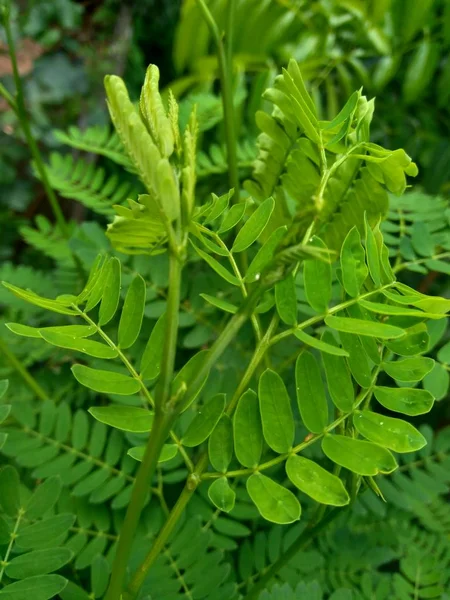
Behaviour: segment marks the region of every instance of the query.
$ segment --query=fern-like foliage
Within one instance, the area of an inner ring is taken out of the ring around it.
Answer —
[[[198,152],[197,157],[197,174],[200,179],[215,175],[227,173],[228,165],[225,148],[217,144],[212,144],[207,150]],[[255,146],[253,140],[249,139],[245,139],[238,144],[236,150],[238,165],[243,174],[247,173],[251,168],[256,155]]]
[[[28,225],[20,228],[20,233],[29,246],[33,247],[58,263],[66,265],[73,265],[73,256],[69,247],[68,247],[66,238],[62,235],[57,225],[51,223],[44,215],[38,215],[35,220],[36,229]]]
[[[109,126],[94,126],[82,131],[78,127],[71,126],[66,133],[60,130],[55,130],[53,133],[57,140],[66,145],[92,154],[104,156],[124,167],[128,170],[132,170],[132,166],[125,152],[122,144],[116,132],[111,130]]]

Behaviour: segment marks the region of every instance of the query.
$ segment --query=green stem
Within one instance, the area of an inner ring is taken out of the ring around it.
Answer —
[[[19,508],[13,531],[11,532],[8,546],[6,550],[5,555],[2,561],[2,567],[0,571],[0,582],[2,581],[5,570],[16,539],[18,530],[23,517],[25,513],[24,509]]]
[[[277,561],[273,563],[259,580],[257,584],[250,590],[246,597],[246,600],[257,600],[260,594],[275,575],[294,558],[297,553],[307,547],[319,533],[342,512],[338,509],[333,509],[320,521],[315,525],[308,527],[289,547],[280,557]]]
[[[136,479],[124,521],[122,525],[112,568],[112,574],[105,600],[120,600],[130,555],[140,517],[150,486],[151,480],[155,472],[162,447],[169,433],[173,419],[168,418],[158,409],[155,416],[151,432],[144,456],[137,473]]]
[[[13,70],[13,75],[16,88],[16,96],[15,111],[17,115],[27,142],[35,162],[36,167],[49,200],[57,223],[61,232],[67,240],[70,236],[70,232],[56,196],[50,184],[47,176],[46,169],[36,142],[32,134],[26,110],[22,83],[18,68],[14,42],[11,30],[9,15],[8,10],[3,19],[11,62]],[[15,105],[11,105],[13,109]]]
[[[18,373],[24,380],[28,386],[40,400],[47,401],[51,400],[45,391],[38,383],[22,363],[9,349],[7,345],[1,337],[0,340],[0,350]]]
[[[137,473],[129,505],[121,529],[108,591],[104,600],[120,600],[122,593],[128,562],[140,517],[151,482],[154,475],[163,444],[168,436],[177,414],[175,410],[166,413],[170,396],[170,388],[173,375],[178,331],[178,318],[180,295],[182,264],[177,254],[171,251],[169,257],[169,290],[167,302],[165,342],[163,348],[162,367],[155,398],[155,418],[141,465]]]
[[[240,197],[239,190],[240,186],[236,151],[237,143],[236,128],[232,88],[232,73],[233,69],[232,52],[232,42],[233,32],[232,30],[235,0],[229,0],[228,12],[227,51],[223,42],[223,36],[219,30],[212,14],[203,0],[196,0],[198,6],[209,28],[217,47],[220,83],[221,85],[225,132],[228,164],[229,184],[234,190],[233,201],[238,202]]]

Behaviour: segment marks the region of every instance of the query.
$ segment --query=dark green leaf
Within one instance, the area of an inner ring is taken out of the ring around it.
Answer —
[[[209,438],[208,450],[210,462],[215,469],[220,472],[226,472],[232,457],[233,451],[233,433],[231,420],[227,415],[223,415],[217,424]]]
[[[319,365],[315,357],[310,352],[306,351],[298,355],[295,368],[296,390],[298,404],[303,423],[308,430],[314,433],[320,433],[324,430],[328,423],[328,407],[323,384]]]
[[[42,517],[56,504],[61,493],[62,485],[60,477],[57,475],[49,478],[39,485],[31,497],[26,507],[26,515],[27,519],[32,520]]]
[[[6,514],[12,517],[16,517],[21,506],[20,495],[20,479],[17,471],[13,466],[7,465],[0,470],[0,505]]]
[[[275,287],[275,296],[277,312],[283,322],[288,325],[295,325],[297,322],[297,302],[295,284],[293,274],[291,273],[284,279],[278,282]]]
[[[331,265],[329,262],[316,259],[304,261],[304,284],[306,297],[308,302],[313,309],[320,313],[326,312],[331,299],[332,289],[332,278]],[[314,237],[310,245],[325,249],[328,247],[319,238]]]
[[[140,372],[143,379],[154,379],[159,375],[162,357],[166,326],[166,317],[164,312],[156,323],[151,333],[143,354],[140,365]]]
[[[343,357],[335,356],[330,353],[323,352],[321,355],[325,370],[328,390],[333,402],[338,409],[344,412],[348,412],[352,410],[354,399],[354,389],[352,380],[346,361]],[[332,332],[325,332],[322,337],[329,345],[335,344]]]
[[[104,289],[102,294],[102,298],[99,311],[99,325],[103,326],[109,322],[114,316],[118,306],[120,296],[121,282],[121,266],[119,260],[113,256],[108,263]]]
[[[247,479],[247,491],[261,514],[268,521],[279,524],[287,524],[299,520],[301,513],[301,506],[297,499],[291,491],[283,487],[266,476],[256,472]]]
[[[208,378],[209,373],[206,374],[202,381],[199,381],[195,389],[191,389],[191,384],[195,379],[199,370],[203,364],[209,351],[203,350],[193,356],[181,369],[173,380],[172,389],[172,393],[175,397],[179,397],[182,402],[185,390],[189,389],[190,393],[189,403],[183,406],[183,410],[186,410],[192,403],[201,391],[203,388]]]
[[[236,276],[232,275],[228,269],[227,269],[219,262],[214,258],[199,248],[191,241],[191,243],[197,253],[219,276],[232,285],[239,286],[239,281]]]
[[[214,297],[204,293],[199,295],[210,304],[223,311],[233,314],[237,313],[238,307],[220,298]]]
[[[247,282],[253,282],[258,280],[263,269],[271,262],[278,247],[287,230],[287,226],[282,226],[273,231],[269,237],[258,251],[251,263],[246,273],[244,280]]]
[[[48,600],[55,597],[67,586],[67,580],[59,575],[39,575],[5,586],[0,592],[0,600],[27,600],[31,597],[35,600]]]
[[[125,299],[119,324],[118,335],[119,346],[123,349],[131,347],[137,339],[141,328],[144,311],[146,295],[146,290],[145,283],[142,277],[138,273],[131,283]]]
[[[263,232],[269,220],[275,205],[274,199],[270,197],[261,204],[249,218],[239,231],[232,247],[232,252],[242,252],[255,242]]]
[[[259,391],[258,391],[262,424],[264,437],[267,443],[275,452],[282,453],[288,452],[291,448],[294,440],[294,421],[291,408],[291,402],[283,381],[279,375],[268,368],[262,375],[259,380]]]
[[[256,467],[259,463],[262,451],[263,443],[263,439],[262,426],[257,394],[253,390],[249,389],[241,396],[235,412],[233,421],[235,454],[239,462],[244,466],[250,468]]]
[[[226,394],[218,394],[214,396],[201,407],[190,424],[182,440],[183,445],[190,447],[194,447],[199,445],[209,437],[221,417],[226,405]]]
[[[51,548],[47,549],[33,551],[14,558],[9,563],[5,571],[7,576],[13,579],[24,579],[38,575],[44,575],[58,570],[70,561],[74,553],[69,548]]]
[[[330,473],[313,461],[296,455],[291,455],[286,463],[286,472],[291,482],[300,490],[318,502],[329,505],[338,506],[344,506],[350,502],[350,498],[341,480],[336,476]]]
[[[71,514],[58,514],[58,515],[50,517],[19,529],[17,540],[18,546],[25,549],[38,549],[44,546],[48,546],[51,541],[59,538],[67,532],[72,527],[75,520],[75,516]]]

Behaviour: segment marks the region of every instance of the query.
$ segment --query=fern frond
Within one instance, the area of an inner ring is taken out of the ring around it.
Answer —
[[[64,144],[77,149],[94,154],[105,156],[128,170],[132,170],[132,165],[116,132],[111,130],[109,126],[103,126],[97,125],[84,130],[74,126],[70,127],[67,132],[55,129],[54,134],[57,140]]]
[[[212,175],[222,174],[227,172],[228,166],[225,148],[216,144],[212,144],[207,151],[200,151],[197,155],[197,174],[199,178],[205,178]],[[236,154],[237,152],[238,167],[245,172],[250,170],[256,157],[256,152],[253,140],[248,139],[244,139],[237,145]]]
[[[128,197],[136,194],[133,184],[126,181],[121,181],[117,175],[107,177],[104,169],[82,159],[75,160],[70,154],[64,155],[57,153],[51,153],[50,162],[47,166],[47,173],[51,184],[63,197],[79,201],[88,208],[101,215],[113,215],[112,205],[121,205]]]
[[[36,229],[30,226],[24,226],[20,228],[20,233],[28,244],[54,260],[58,263],[64,265],[73,265],[73,255],[67,243],[67,239],[61,233],[57,225],[52,224],[44,215],[38,215],[35,220]]]

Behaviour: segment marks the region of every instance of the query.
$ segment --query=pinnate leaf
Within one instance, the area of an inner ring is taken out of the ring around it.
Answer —
[[[323,438],[322,445],[322,449],[325,455],[331,460],[337,464],[357,474],[367,476],[372,476],[382,473],[389,474],[397,468],[397,464],[391,453],[386,449],[376,444],[369,442],[352,438],[342,435],[332,435],[328,434]]]
[[[286,472],[291,482],[301,491],[320,503],[335,506],[343,506],[349,503],[350,498],[341,480],[313,461],[296,455],[291,455],[286,463]]]
[[[279,524],[287,524],[299,520],[301,513],[301,506],[294,494],[290,491],[266,476],[257,472],[247,479],[247,491],[261,514],[268,521]]]
[[[129,406],[113,405],[108,406],[96,407],[89,408],[88,412],[98,421],[112,427],[125,431],[137,433],[142,433],[151,431],[154,416],[152,412],[143,408]]]
[[[426,440],[422,434],[411,424],[403,420],[386,416],[367,410],[355,411],[353,418],[353,422],[358,432],[368,440],[390,449],[396,452],[403,453],[412,452],[422,449],[426,444]]]
[[[83,385],[97,392],[110,394],[127,395],[131,395],[137,393],[141,387],[138,381],[126,375],[110,371],[94,369],[80,364],[77,364],[72,367],[72,372],[76,380]]]

